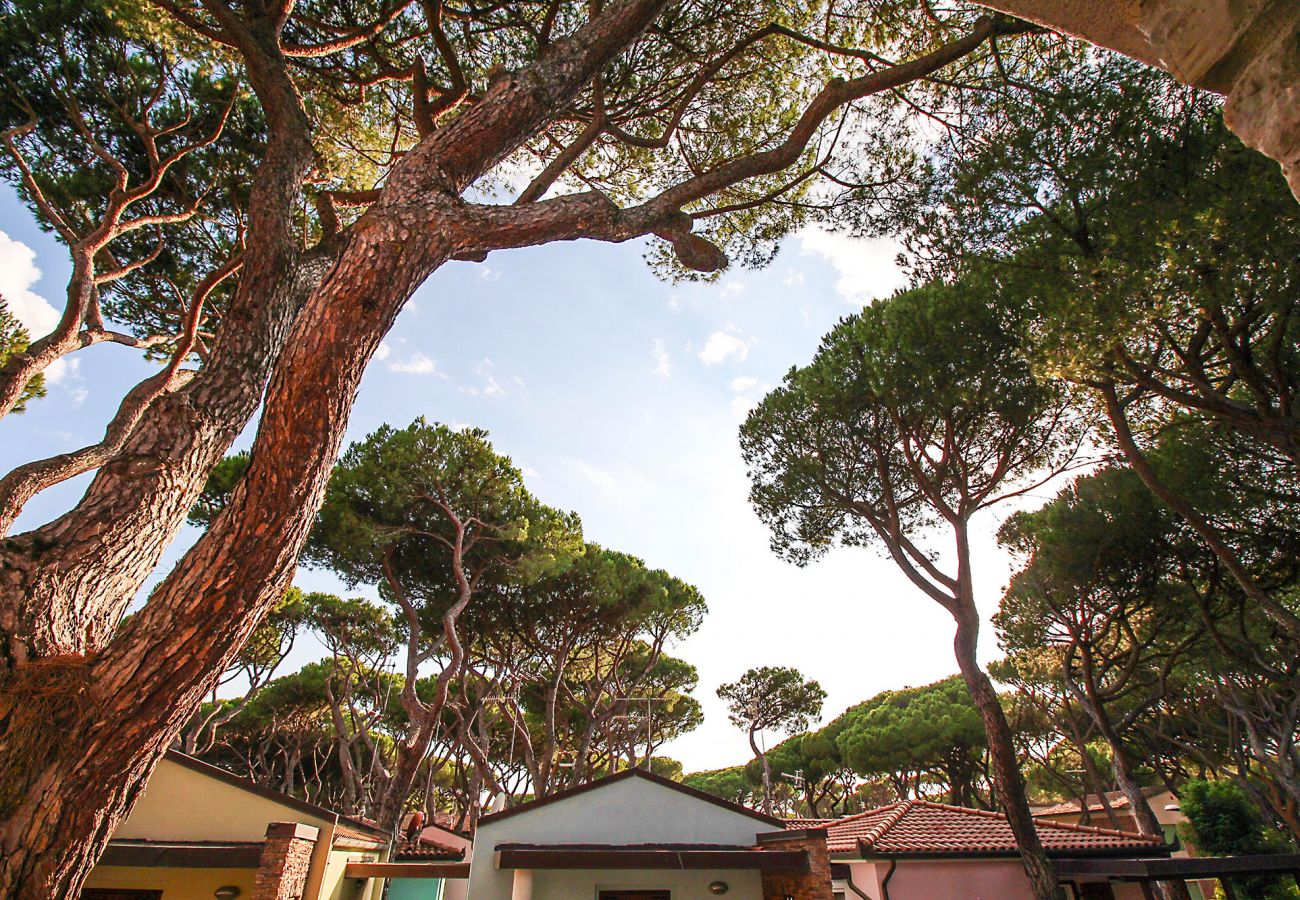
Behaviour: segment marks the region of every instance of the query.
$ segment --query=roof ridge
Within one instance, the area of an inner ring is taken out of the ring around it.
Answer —
[[[859,845],[870,845],[874,844],[889,830],[901,820],[903,816],[913,808],[918,801],[912,800],[899,801],[894,810],[880,823],[871,829],[864,835],[859,837]]]
[[[877,815],[885,811],[890,810],[900,804],[894,803],[885,805],[830,821],[826,824],[821,826],[815,826],[807,830],[815,830],[823,828],[828,829],[842,825],[858,821],[867,817]]]
[[[919,799],[912,802],[931,808],[943,809],[968,814],[972,814],[989,818],[1006,819],[1005,814],[996,811],[943,803],[925,799]]]
[[[1085,833],[1100,834],[1110,836],[1117,836],[1127,838],[1136,838],[1156,843],[1164,843],[1164,836],[1145,835],[1141,833],[1081,824],[1050,821],[1036,822],[1035,823],[1036,828],[1057,829]]]

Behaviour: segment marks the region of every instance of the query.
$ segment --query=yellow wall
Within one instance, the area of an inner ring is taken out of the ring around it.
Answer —
[[[100,866],[92,871],[86,883],[86,887],[152,890],[163,890],[163,900],[205,900],[212,897],[219,887],[231,885],[241,888],[243,898],[251,896],[256,869],[177,868]]]
[[[129,816],[117,829],[114,838],[181,841],[263,841],[270,822],[299,822],[321,828],[321,839],[327,839],[333,827],[333,820],[311,814],[210,777],[164,757],[149,780],[144,793]]]
[[[335,821],[243,789],[164,757],[158,765],[130,816],[119,827],[113,837],[121,839],[168,841],[262,842],[271,822],[296,822],[320,828],[304,897],[322,900],[378,900],[382,881],[374,878],[358,892],[354,880],[342,878],[346,861],[381,861],[386,854],[356,850],[332,849]],[[96,867],[87,885],[102,887],[135,887],[173,891],[165,898],[209,898],[217,887],[228,884],[241,886],[248,897],[256,870],[104,867]],[[151,878],[147,883],[100,882],[96,878]],[[164,889],[162,880],[172,886]]]

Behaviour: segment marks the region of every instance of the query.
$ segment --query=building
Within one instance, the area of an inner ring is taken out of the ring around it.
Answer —
[[[589,784],[479,819],[474,836],[468,892],[474,900],[691,900],[721,894],[739,900],[794,897],[798,900],[831,900],[829,866],[824,853],[824,839],[814,838],[811,852],[802,834],[785,841],[782,821],[633,768]],[[819,859],[815,851],[818,841],[823,848]],[[760,835],[771,835],[760,844]]]
[[[1036,818],[1045,821],[1075,824],[1090,824],[1115,828],[1127,831],[1139,831],[1138,825],[1127,796],[1123,792],[1115,791],[1103,795],[1089,794],[1082,803],[1076,799],[1037,810],[1034,814]],[[1177,843],[1177,826],[1186,820],[1181,811],[1178,798],[1168,789],[1152,787],[1143,789],[1143,793],[1163,831],[1167,842]],[[1106,813],[1106,806],[1110,807],[1114,820]]]
[[[1034,895],[1021,865],[1009,822],[1002,814],[921,800],[908,800],[828,823],[808,822],[802,828],[789,830],[786,834],[824,835],[832,869],[834,895],[865,900],[928,900],[939,897],[959,897],[971,900],[1030,900]],[[1036,828],[1049,857],[1058,862],[1106,859],[1164,859],[1171,850],[1161,839],[1117,830],[1039,820]],[[1134,900],[1146,896],[1140,884],[1111,884],[1107,878],[1062,879],[1076,898]]]
[[[130,816],[121,823],[82,891],[83,900],[204,900],[210,898],[257,900],[380,900],[382,880],[358,873],[355,867],[385,863],[389,853],[386,833],[372,825],[268,789],[179,752],[169,751],[158,765]]]

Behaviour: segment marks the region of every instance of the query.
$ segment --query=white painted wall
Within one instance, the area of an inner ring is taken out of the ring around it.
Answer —
[[[481,821],[474,837],[468,900],[511,900],[515,871],[495,868],[495,848],[502,844],[598,844],[631,845],[651,843],[753,845],[758,833],[776,830],[759,819],[712,804],[635,775],[498,821]],[[675,900],[696,900],[708,896],[707,885],[714,880],[724,880],[732,886],[727,898],[754,900],[761,898],[760,877],[757,872],[583,871],[546,871],[535,872],[532,900],[594,900],[598,888],[644,886],[673,889]]]
[[[707,886],[714,881],[725,881],[730,888],[726,895],[727,900],[762,900],[761,877],[757,871],[716,870],[647,872],[643,871],[607,870],[569,871],[548,870],[535,872],[531,900],[596,900],[601,890],[621,889],[670,890],[674,900],[702,900],[713,897]]]

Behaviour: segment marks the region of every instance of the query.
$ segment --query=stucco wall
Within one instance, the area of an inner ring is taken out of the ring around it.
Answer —
[[[761,900],[763,895],[759,874],[752,871],[718,870],[648,872],[619,870],[588,870],[584,871],[538,871],[534,873],[532,900],[596,900],[599,891],[615,889],[655,889],[672,891],[673,900],[701,900],[712,897],[707,886],[714,881],[724,881],[731,887],[725,896],[730,900]],[[472,894],[474,900],[479,900],[479,894]]]
[[[900,860],[888,884],[889,900],[931,900],[960,897],[964,900],[1033,900],[1034,895],[1029,881],[1018,860],[991,859],[940,861]],[[850,864],[855,885],[872,900],[883,900],[882,884],[889,871],[889,862],[860,862]],[[1116,900],[1143,900],[1144,896],[1138,884],[1113,884]]]
[[[159,763],[131,814],[118,828],[114,836],[123,839],[218,841],[263,841],[268,823],[282,821],[300,822],[322,828],[321,840],[326,839],[333,828],[333,820],[315,816],[189,769],[168,759]]]
[[[731,811],[639,777],[631,777],[496,821],[480,821],[473,844],[469,897],[473,900],[510,900],[514,871],[495,868],[495,846],[510,843],[545,844],[602,844],[631,845],[652,843],[754,845],[757,833],[774,830],[772,826],[750,816]],[[675,886],[681,899],[707,897],[707,883],[721,879],[734,886],[727,896],[743,900],[762,897],[759,876],[754,872],[574,872],[538,871],[534,880],[533,900],[552,900],[596,897],[597,885],[630,887],[634,885]]]
[[[235,886],[240,888],[243,897],[251,897],[256,869],[174,868],[107,866],[97,866],[92,870],[85,887],[151,890],[163,890],[163,900],[202,900],[213,897],[216,890],[223,886]]]

